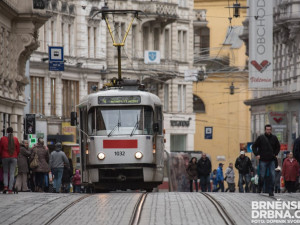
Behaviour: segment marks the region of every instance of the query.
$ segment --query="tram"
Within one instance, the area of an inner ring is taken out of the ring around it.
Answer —
[[[79,116],[81,160],[82,183],[91,185],[96,192],[132,189],[141,189],[149,191],[163,182],[164,157],[164,146],[163,123],[162,105],[160,99],[155,95],[146,91],[142,90],[137,82],[135,84],[129,79],[126,85],[126,79],[120,86],[108,88],[86,96],[81,100],[78,106]]]

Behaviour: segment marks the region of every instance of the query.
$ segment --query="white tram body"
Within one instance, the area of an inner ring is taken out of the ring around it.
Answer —
[[[81,101],[79,107],[81,159],[82,182],[88,184],[92,184],[96,191],[101,191],[133,189],[144,189],[149,191],[163,182],[164,153],[163,118],[161,101],[157,96],[148,92],[123,88],[116,88],[109,90],[105,90],[85,96]]]

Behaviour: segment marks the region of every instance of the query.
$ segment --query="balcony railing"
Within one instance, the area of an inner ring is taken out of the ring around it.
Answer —
[[[137,2],[139,6],[139,10],[140,10],[146,13],[146,14],[157,15],[161,17],[172,18],[176,18],[177,16],[177,14],[178,4],[164,2],[154,1],[137,1]]]

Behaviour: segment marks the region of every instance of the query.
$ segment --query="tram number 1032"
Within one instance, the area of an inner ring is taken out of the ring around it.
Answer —
[[[114,154],[115,152],[115,156],[125,156],[125,151],[115,151]]]

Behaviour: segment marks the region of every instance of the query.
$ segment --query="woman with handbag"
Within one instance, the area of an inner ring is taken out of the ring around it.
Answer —
[[[48,148],[44,145],[44,141],[42,138],[38,138],[38,143],[33,147],[31,156],[30,157],[31,161],[30,166],[35,174],[35,191],[38,192],[43,192],[44,190],[44,183],[45,175],[50,171],[49,162],[49,152]]]
[[[2,158],[3,170],[4,184],[4,188],[3,193],[7,193],[11,194],[14,192],[12,192],[14,181],[14,176],[17,163],[17,158],[18,156],[20,151],[20,147],[19,142],[17,138],[13,136],[13,129],[12,127],[8,127],[6,133],[7,131],[7,136],[2,137],[0,141],[0,157]],[[9,175],[9,179],[8,181],[8,177]]]

